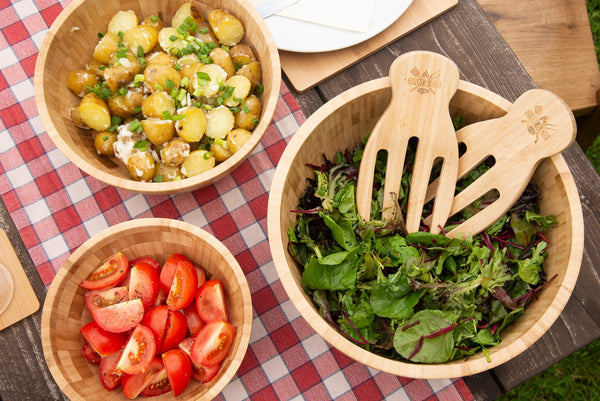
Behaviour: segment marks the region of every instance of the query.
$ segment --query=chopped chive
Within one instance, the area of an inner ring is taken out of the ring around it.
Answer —
[[[221,45],[221,49],[222,48],[228,52],[230,51],[230,47],[225,45]]]
[[[199,71],[196,73],[197,78],[201,80],[210,81],[211,79],[210,75],[208,73]]]
[[[141,132],[142,128],[141,122],[137,119],[134,119],[134,120],[130,122],[128,127],[131,132]],[[134,147],[135,148],[136,148],[135,144]],[[137,141],[136,144],[137,146]]]
[[[98,66],[98,68],[101,72],[102,71],[106,69],[106,66],[105,65],[102,65]]]
[[[215,138],[214,141],[216,144],[223,147],[225,144],[225,143],[222,138]]]
[[[152,22],[157,22],[158,20],[158,16],[156,15],[152,15],[150,18]]]
[[[146,151],[147,149],[148,141],[144,140],[137,140],[133,146],[134,149],[138,149],[142,151]],[[135,121],[137,121],[136,119]],[[140,126],[141,128],[141,125]]]
[[[106,135],[102,138],[103,141],[107,141],[109,137],[110,136]]]
[[[233,113],[237,113],[241,111],[240,107],[231,107],[230,110]]]
[[[160,84],[155,84],[155,90],[160,92],[161,91],[165,90],[164,89]]]
[[[242,108],[245,113],[250,113],[250,108],[245,104],[244,105],[243,103]]]
[[[124,35],[124,32],[120,31],[118,31],[117,36],[122,39],[123,39]]]
[[[138,57],[138,62],[140,66],[141,69],[145,68],[147,64],[146,60],[142,57],[140,57],[139,59]]]
[[[198,32],[202,34],[205,34],[209,32],[209,29],[206,27],[202,28],[198,31]]]
[[[133,109],[135,113],[137,113],[141,112],[141,106],[135,106],[137,107],[133,107],[135,108]]]
[[[256,125],[259,123],[259,119],[257,118],[253,118],[252,121],[253,124]]]
[[[163,182],[163,176],[161,175],[157,175],[154,177],[154,181],[157,182]]]
[[[144,81],[145,78],[143,74],[136,74],[134,78],[134,84],[140,83]]]
[[[176,71],[180,71],[182,68],[182,67],[179,63],[175,63],[174,67]]]
[[[102,32],[98,32],[97,35],[98,39],[102,39],[105,35],[106,34]]]
[[[207,151],[203,156],[205,160],[207,160],[213,157],[213,153],[209,151]]]
[[[118,94],[121,96],[125,96],[127,93],[128,92],[126,87],[121,87],[120,89],[119,87]]]
[[[262,93],[264,90],[264,86],[262,84],[258,84],[256,88],[257,93]]]
[[[194,97],[198,97],[202,96],[203,92],[204,94],[204,89],[202,88],[198,88],[193,92],[193,95]]]
[[[188,77],[183,77],[180,82],[180,87],[187,87],[187,86],[189,82],[189,81]]]
[[[177,56],[180,54],[180,50],[175,47],[169,49],[169,53],[172,55]]]
[[[171,35],[169,38],[169,40],[173,42],[179,39],[178,38],[176,35]]]
[[[166,80],[165,78],[165,87],[169,89],[173,89],[175,85],[174,81],[171,81],[173,80],[167,78]]]
[[[239,103],[243,101],[243,99],[238,97],[234,97],[231,99],[235,102]]]
[[[224,101],[222,96],[218,96],[220,97],[217,97],[215,102],[216,102],[217,105],[222,105]]]
[[[142,58],[144,55],[143,47],[140,45],[138,45],[137,50],[137,57]]]

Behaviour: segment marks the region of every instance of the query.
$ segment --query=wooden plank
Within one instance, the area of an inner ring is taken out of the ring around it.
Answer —
[[[585,0],[477,0],[514,51],[531,76],[540,88],[547,89],[562,97],[577,115],[588,113],[597,106],[596,94],[600,86],[600,72],[591,33]]]
[[[300,53],[285,51],[280,51],[280,56],[282,68],[294,88],[299,92],[304,92],[331,76],[356,63],[400,37],[405,35],[456,5],[459,0],[415,0],[400,18],[384,31],[369,40],[351,47],[335,51],[320,53]]]

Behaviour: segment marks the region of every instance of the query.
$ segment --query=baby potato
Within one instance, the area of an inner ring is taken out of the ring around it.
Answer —
[[[157,92],[165,90],[170,86],[166,84],[168,79],[173,83],[174,87],[179,87],[181,79],[181,74],[174,68],[167,65],[157,64],[152,63],[152,64],[146,66],[144,70],[144,86],[151,92]]]
[[[162,162],[167,166],[176,166],[182,164],[190,154],[190,147],[189,143],[178,137],[174,137],[161,148],[160,154]]]
[[[141,107],[142,114],[147,118],[158,118],[162,119],[165,111],[170,115],[174,115],[176,111],[174,100],[168,93],[164,91],[159,91],[161,92],[156,92],[146,97],[143,101]]]
[[[106,66],[102,63],[92,58],[85,66],[85,68],[89,71],[93,73],[101,79],[103,79],[103,71]]]
[[[149,152],[136,152],[131,154],[127,160],[126,167],[130,174],[136,181],[151,182],[154,176],[156,162],[152,156]]]
[[[225,70],[227,74],[227,79],[236,73],[232,59],[229,53],[224,49],[220,47],[216,47],[209,53],[209,57],[213,60],[214,64],[218,65]]]
[[[111,91],[116,92],[122,87],[127,85],[132,82],[135,76],[141,69],[140,65],[136,56],[129,50],[125,52],[124,57],[118,57],[124,55],[120,52],[114,53],[111,57],[110,66],[103,71],[104,75],[104,79]]]
[[[218,39],[214,34],[208,22],[204,21],[205,22],[198,23],[198,30],[194,36],[198,39],[205,43],[213,43],[218,44]]]
[[[156,163],[153,182],[168,182],[180,180],[184,178],[181,172],[180,166],[167,166],[160,161]]]
[[[218,93],[220,88],[224,83],[227,78],[227,72],[217,64],[205,64],[200,67],[196,73],[192,76],[190,84],[191,84],[191,92],[197,97],[202,96],[209,97]]]
[[[141,48],[144,54],[152,50],[156,45],[158,41],[158,33],[156,29],[149,25],[138,25],[125,32],[123,36],[123,43],[136,55],[138,55],[138,48]]]
[[[120,11],[115,14],[111,19],[108,24],[108,31],[115,35],[119,35],[119,31],[123,34],[134,27],[138,25],[138,19],[134,11],[131,10],[127,11]]]
[[[227,143],[228,149],[232,154],[237,152],[249,139],[251,137],[252,133],[244,129],[237,128],[231,131],[227,137]]]
[[[209,111],[207,115],[207,122],[206,135],[212,138],[225,138],[230,131],[234,128],[234,117],[228,107],[224,106],[220,106]]]
[[[251,89],[251,85],[250,81],[246,76],[240,75],[234,75],[225,82],[225,87],[234,87],[232,95],[225,99],[224,100],[224,104],[228,107],[234,107],[240,104],[241,101],[247,97]]]
[[[164,26],[164,22],[162,20],[158,15],[154,14],[145,18],[140,24],[141,25],[147,25],[151,26],[155,28],[157,32],[161,30]]]
[[[160,146],[164,144],[172,139],[175,133],[174,122],[171,120],[164,120],[156,118],[150,118],[141,120],[141,124],[146,135],[149,141],[155,145]]]
[[[177,10],[174,15],[172,19],[172,27],[177,29],[183,24],[185,20],[189,17],[197,24],[204,21],[204,17],[199,9],[191,3],[183,3]],[[197,30],[193,30],[194,31],[189,32],[192,36]]]
[[[180,120],[175,123],[175,128],[179,136],[184,140],[188,142],[198,142],[203,136],[206,131],[207,125],[207,118],[204,112],[200,109],[194,106],[191,106],[180,112],[180,116],[182,114],[186,116],[184,119]]]
[[[76,127],[83,129],[90,130],[90,127],[85,124],[81,118],[80,114],[79,113],[79,106],[75,106],[70,108],[69,113],[71,121],[73,122]]]
[[[193,82],[195,75],[200,69],[204,64],[198,60],[198,62],[189,64],[182,65],[180,72],[182,79],[187,77],[187,83],[186,88],[189,91],[193,92]]]
[[[192,151],[182,164],[181,168],[181,172],[187,177],[191,177],[202,173],[214,168],[215,164],[215,158],[212,152],[207,151],[202,149]]]
[[[96,150],[99,155],[108,156],[114,156],[114,150],[113,145],[117,140],[117,133],[113,132],[103,131],[104,132],[99,132],[95,135],[94,140],[94,146]]]
[[[162,51],[153,52],[146,57],[146,61],[147,63],[146,67],[152,64],[159,64],[174,67],[178,61],[177,57],[166,53]]]
[[[210,144],[210,150],[213,154],[216,162],[220,163],[228,159],[232,154],[227,147],[226,141],[220,140],[216,140]]]
[[[67,78],[67,85],[70,90],[77,96],[82,97],[87,93],[89,87],[94,87],[95,84],[100,82],[100,78],[96,74],[89,70],[85,69],[76,69],[69,72]]]
[[[111,118],[109,110],[105,102],[94,93],[87,93],[82,99],[78,108],[78,112],[82,122],[89,127],[97,131],[105,131],[111,126]]]
[[[260,83],[262,79],[262,74],[261,67],[260,63],[256,61],[253,61],[245,65],[244,65],[237,70],[236,74],[246,76],[250,80],[251,84],[251,90],[255,89]]]
[[[254,53],[253,49],[248,45],[244,43],[240,43],[230,48],[229,54],[233,62],[238,68],[247,64],[253,61],[257,61],[256,55]]]
[[[125,95],[117,95],[108,99],[107,104],[110,111],[111,115],[126,119],[137,113],[137,108],[141,107],[144,97],[143,91],[141,87],[138,88],[130,87]]]
[[[167,53],[171,55],[176,55],[181,49],[185,47],[183,42],[179,36],[179,32],[175,28],[171,27],[165,27],[158,32],[158,42],[161,48]]]
[[[115,34],[111,32],[107,32],[98,43],[96,46],[92,57],[96,60],[103,64],[108,64],[110,60],[111,55],[117,51],[119,47],[120,38]]]
[[[258,121],[260,117],[262,106],[259,98],[254,95],[250,95],[245,99],[240,107],[240,111],[235,113],[235,128],[242,128],[251,131],[256,126]]]
[[[208,21],[215,35],[221,44],[228,46],[233,46],[240,42],[244,35],[244,27],[242,23],[238,18],[227,11],[222,9],[213,9],[208,15]]]

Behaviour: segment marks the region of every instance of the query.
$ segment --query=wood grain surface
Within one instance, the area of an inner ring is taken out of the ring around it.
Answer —
[[[537,86],[498,31],[494,28],[476,0],[461,0],[456,7],[408,35],[387,46],[377,53],[304,93],[293,93],[307,116],[316,111],[322,104],[348,88],[371,79],[386,76],[392,61],[399,55],[407,51],[424,49],[439,52],[457,63],[463,79],[487,88],[511,101],[515,100],[524,92]],[[464,378],[477,400],[493,400],[500,394],[515,387],[533,377],[561,359],[600,337],[600,299],[596,296],[600,289],[600,274],[596,266],[600,266],[600,179],[579,145],[575,143],[562,153],[573,175],[579,191],[585,226],[585,239],[583,259],[579,276],[575,289],[563,312],[548,332],[525,352],[514,359],[490,371]]]

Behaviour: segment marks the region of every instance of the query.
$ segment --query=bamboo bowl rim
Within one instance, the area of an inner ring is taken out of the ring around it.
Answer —
[[[287,252],[287,227],[283,227],[284,216],[291,212],[282,208],[282,201],[298,188],[285,185],[298,185],[296,181],[308,177],[302,173],[287,181],[292,168],[301,168],[293,164],[302,147],[315,129],[341,108],[364,95],[371,95],[376,92],[389,90],[389,79],[385,77],[358,85],[342,93],[325,104],[306,120],[287,146],[276,169],[271,187],[268,208],[268,226],[270,247],[276,269],[283,286],[292,302],[309,325],[330,344],[348,356],[375,369],[396,375],[422,379],[446,379],[476,374],[493,368],[520,354],[541,337],[558,317],[566,304],[574,288],[578,276],[583,253],[584,236],[582,210],[575,182],[563,157],[559,154],[545,160],[538,169],[543,165],[557,172],[556,177],[564,186],[564,203],[568,209],[565,213],[570,224],[563,229],[569,232],[565,235],[571,239],[570,249],[566,250],[568,259],[562,279],[553,280],[558,288],[548,305],[537,307],[534,322],[528,322],[521,333],[510,344],[503,341],[498,345],[489,349],[491,361],[487,361],[483,352],[462,359],[441,364],[418,364],[389,359],[370,352],[349,341],[321,317],[313,303],[301,287],[299,267]],[[506,113],[511,103],[497,94],[476,85],[460,80],[457,94],[472,96],[478,104],[492,104],[502,115]],[[516,323],[506,329],[503,337],[522,319],[530,315],[523,315]],[[535,301],[525,312],[533,308]],[[543,297],[545,289],[540,293]]]
[[[73,105],[70,100],[64,102],[64,109],[56,110],[56,105],[48,106],[47,95],[62,84],[54,77],[49,77],[48,60],[53,58],[52,51],[57,39],[75,31],[76,27],[71,22],[80,11],[82,5],[101,8],[105,7],[100,0],[74,0],[64,8],[45,35],[39,51],[35,67],[34,82],[35,100],[42,123],[50,138],[61,152],[82,171],[111,186],[145,194],[173,194],[193,191],[215,182],[225,177],[249,157],[253,150],[260,142],[271,122],[278,102],[281,85],[281,66],[278,50],[271,32],[252,4],[247,0],[228,0],[228,4],[237,4],[243,11],[242,15],[235,15],[243,21],[247,35],[249,23],[256,26],[252,31],[260,34],[249,42],[262,42],[268,51],[261,53],[253,46],[261,63],[263,76],[264,96],[261,96],[262,108],[259,124],[255,127],[249,140],[232,156],[212,169],[199,175],[172,182],[138,182],[129,177],[124,166],[118,165],[127,174],[127,178],[116,175],[110,170],[101,168],[89,162],[77,147],[73,147],[63,138],[63,134],[57,128],[55,122],[62,118],[70,120],[68,108]],[[210,0],[176,0],[180,3],[189,2],[204,5],[209,8],[228,7],[222,1]],[[142,3],[148,0],[127,0],[129,4],[133,2]],[[127,6],[123,5],[114,11],[117,12]],[[89,52],[90,58],[94,46],[90,46]],[[108,20],[101,22],[105,28]],[[158,4],[162,3],[158,0],[154,0]],[[248,42],[247,37],[242,42]],[[66,77],[63,85],[66,87]],[[76,130],[82,130],[72,126]]]
[[[224,361],[216,378],[207,384],[202,384],[192,380],[185,391],[177,399],[188,400],[208,400],[217,396],[235,375],[248,349],[252,328],[253,310],[250,290],[244,272],[234,256],[224,244],[205,230],[186,222],[165,218],[142,218],[119,223],[100,232],[89,239],[73,252],[60,268],[50,286],[43,305],[41,321],[41,334],[44,357],[50,372],[64,394],[72,400],[84,401],[90,399],[91,394],[83,394],[83,388],[100,389],[104,390],[97,375],[90,375],[94,368],[84,360],[80,350],[83,342],[78,332],[58,333],[57,323],[63,331],[73,327],[82,327],[82,320],[90,315],[85,306],[84,295],[85,291],[77,284],[89,274],[94,264],[88,260],[99,258],[96,253],[114,252],[128,248],[144,247],[161,242],[160,232],[167,235],[170,244],[176,239],[182,248],[190,249],[202,246],[196,253],[205,253],[201,249],[211,248],[206,255],[218,255],[216,262],[219,266],[203,266],[211,276],[225,276],[223,283],[228,296],[232,318],[231,322],[236,328],[236,336],[230,352]],[[121,388],[111,391],[107,390],[92,394],[94,400],[125,400]],[[151,232],[157,234],[157,239],[141,244],[137,242],[140,236]],[[161,400],[173,399],[170,392],[152,399]],[[234,304],[241,305],[235,312],[232,308]],[[230,282],[238,284],[233,289]],[[74,344],[74,337],[79,341]],[[88,266],[83,269],[82,263]]]

